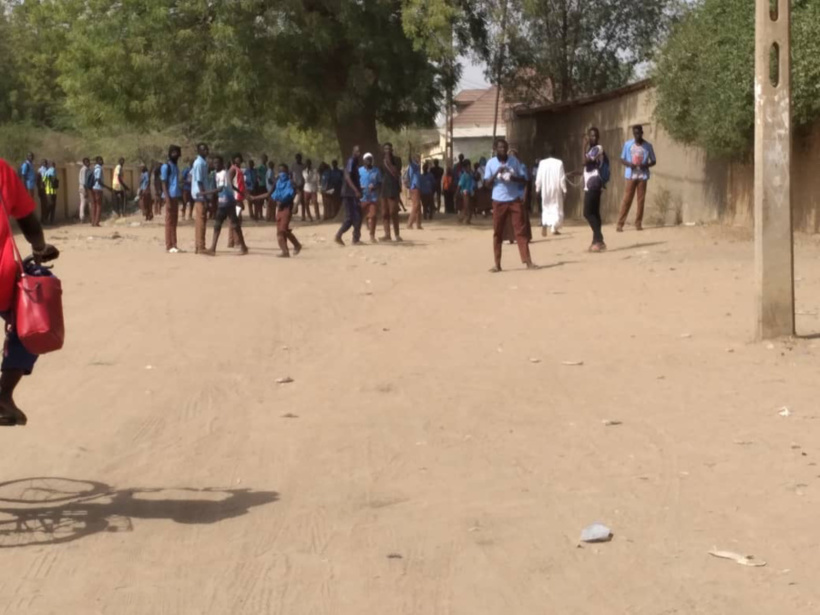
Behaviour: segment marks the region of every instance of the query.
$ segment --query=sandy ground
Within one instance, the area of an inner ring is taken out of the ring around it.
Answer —
[[[276,260],[272,227],[247,228],[252,254],[241,259],[223,248],[218,258],[164,254],[160,225],[56,229],[47,235],[65,251],[55,270],[64,281],[68,334],[65,350],[43,358],[18,394],[31,425],[0,431],[4,464],[0,488],[1,614],[277,614],[290,615],[783,614],[820,612],[820,523],[820,416],[816,392],[820,323],[820,246],[804,237],[796,248],[800,339],[769,344],[753,342],[753,252],[749,233],[715,228],[654,229],[617,235],[607,226],[608,254],[588,255],[589,229],[578,225],[531,246],[541,271],[521,271],[514,247],[505,247],[506,274],[491,275],[490,233],[486,225],[467,229],[442,221],[406,235],[407,243],[342,249],[331,244],[334,225],[299,227],[306,250],[291,261]],[[607,544],[578,546],[581,529],[596,520],[611,526],[615,537]],[[754,555],[768,565],[754,569],[707,555],[713,547]],[[189,223],[180,230],[183,247],[192,248],[193,230]]]

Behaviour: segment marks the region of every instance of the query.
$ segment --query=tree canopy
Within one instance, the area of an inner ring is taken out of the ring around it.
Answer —
[[[674,30],[659,55],[654,77],[657,87],[656,116],[674,138],[686,143],[699,145],[712,154],[741,158],[751,151],[754,134],[754,0],[704,0],[691,10]],[[797,126],[808,125],[820,115],[820,3],[815,0],[792,0],[792,101],[794,120]]]

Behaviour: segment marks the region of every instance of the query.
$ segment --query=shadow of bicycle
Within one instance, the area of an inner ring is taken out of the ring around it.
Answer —
[[[0,549],[67,543],[101,532],[132,532],[134,519],[163,519],[183,524],[210,524],[247,514],[251,508],[277,501],[279,497],[277,492],[246,489],[141,488],[137,489],[116,489],[101,482],[52,477],[36,477],[0,483]]]

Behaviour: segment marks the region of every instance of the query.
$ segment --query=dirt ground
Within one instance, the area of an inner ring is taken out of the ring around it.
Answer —
[[[0,614],[282,614],[286,615],[786,614],[820,613],[820,523],[820,418],[816,384],[820,335],[820,246],[813,238],[799,238],[796,254],[799,339],[766,344],[753,342],[753,249],[748,232],[706,227],[606,232],[608,254],[587,254],[590,231],[581,225],[531,246],[540,271],[522,271],[514,247],[505,245],[505,273],[491,276],[491,235],[485,220],[470,229],[440,220],[405,235],[406,243],[340,248],[332,244],[334,224],[296,228],[307,249],[297,259],[275,259],[273,227],[247,227],[250,256],[236,257],[223,244],[218,258],[164,254],[161,226],[62,227],[47,234],[64,252],[54,271],[63,279],[68,332],[65,350],[43,358],[18,392],[31,424],[0,431],[4,465],[0,487]],[[579,546],[580,531],[595,520],[609,525],[615,537],[607,544]],[[766,567],[747,567],[707,554],[713,547],[756,556]],[[193,229],[189,222],[180,229],[181,247],[193,248]]]

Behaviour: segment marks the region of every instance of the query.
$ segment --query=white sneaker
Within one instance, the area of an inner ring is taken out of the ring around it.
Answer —
[[[180,253],[180,250],[177,248],[172,248],[167,251],[169,254],[173,254]]]

